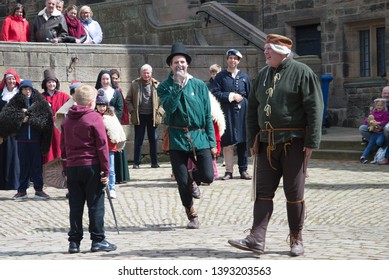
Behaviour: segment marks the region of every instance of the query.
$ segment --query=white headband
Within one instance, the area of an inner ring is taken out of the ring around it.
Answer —
[[[275,44],[271,43],[269,43],[271,48],[276,52],[280,54],[285,55],[285,54],[287,55],[291,53],[291,51],[288,47]]]

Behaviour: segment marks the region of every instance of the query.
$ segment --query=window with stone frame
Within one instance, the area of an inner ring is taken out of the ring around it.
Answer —
[[[378,19],[371,21],[346,24],[345,26],[346,42],[346,48],[348,51],[348,57],[347,61],[349,73],[348,77],[382,77],[386,76],[386,65],[385,61],[386,59],[385,36],[385,24],[384,19]]]

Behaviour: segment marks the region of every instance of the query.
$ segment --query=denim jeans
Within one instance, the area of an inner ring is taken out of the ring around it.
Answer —
[[[114,153],[115,152],[111,151],[109,153],[109,161],[110,165],[109,174],[109,190],[115,190],[115,184],[116,180],[115,167]]]
[[[367,157],[370,152],[372,151],[375,146],[376,145],[380,147],[383,146],[384,142],[385,141],[383,132],[379,132],[381,133],[371,133],[370,138],[368,144],[363,152],[361,157]]]

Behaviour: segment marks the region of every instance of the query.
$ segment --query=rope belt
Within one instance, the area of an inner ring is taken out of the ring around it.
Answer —
[[[295,131],[299,130],[303,131],[306,129],[302,128],[273,128],[269,123],[268,128],[264,129],[261,129],[261,132],[267,132],[268,134],[267,156],[268,161],[271,168],[275,170],[278,170],[274,167],[273,166],[271,160],[271,152],[275,150],[276,149],[276,145],[274,137],[274,132],[277,131]],[[290,142],[286,142],[288,143],[284,143],[284,151],[286,155],[286,147],[292,143]]]
[[[203,128],[186,127],[174,126],[168,126],[168,128],[180,129],[184,131],[188,141],[190,143],[194,157],[195,161],[197,161],[196,151],[195,150],[195,146],[191,138],[190,137],[189,131],[205,131],[205,129]]]

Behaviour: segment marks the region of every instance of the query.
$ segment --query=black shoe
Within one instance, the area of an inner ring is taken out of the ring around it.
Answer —
[[[79,253],[80,251],[80,244],[74,241],[70,241],[69,244],[68,252],[71,254],[75,253]]]
[[[241,175],[240,178],[243,179],[247,180],[251,180],[251,176],[248,176],[250,175],[246,172],[248,171],[244,171],[240,173],[242,174]]]
[[[141,167],[138,165],[133,165],[133,169],[139,169]]]
[[[152,163],[151,168],[158,168],[161,167],[157,164],[153,164]]]
[[[93,241],[92,242],[91,251],[94,252],[104,251],[106,252],[113,251],[117,249],[117,247],[116,245],[109,242],[105,240],[103,240],[99,242]]]
[[[361,141],[361,145],[367,145],[368,144],[368,140],[367,139],[363,137]]]
[[[223,180],[228,180],[233,178],[233,177],[231,172],[225,172],[225,173],[224,177],[220,178]]]
[[[363,164],[367,164],[368,162],[368,161],[365,157],[361,157],[360,160],[361,163]]]

